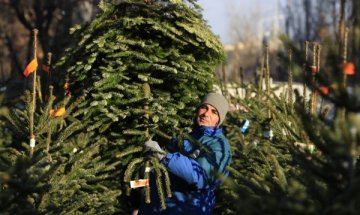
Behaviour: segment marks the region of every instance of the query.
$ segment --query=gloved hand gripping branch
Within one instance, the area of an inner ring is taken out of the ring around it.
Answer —
[[[154,172],[156,177],[164,177],[165,186],[162,185],[162,180],[155,180],[161,207],[162,209],[166,209],[164,190],[164,186],[165,188],[166,195],[169,199],[172,195],[170,187],[170,181],[168,173],[166,169],[163,165],[155,165],[153,161],[153,159],[149,159],[150,163],[152,163],[155,170]],[[159,145],[157,142],[150,139],[144,143],[144,147],[143,152],[147,152],[152,155],[160,161],[161,160],[165,157],[166,153]],[[148,186],[146,190],[145,188],[145,194],[146,202],[150,204],[150,190]],[[149,179],[149,174],[150,170],[151,169],[147,168],[145,170],[145,178]],[[157,170],[155,169],[158,168]]]
[[[166,153],[162,148],[161,150],[161,148],[157,142],[152,140],[149,140],[144,143],[144,152],[149,152],[147,151],[153,152],[156,158],[158,158],[158,160],[162,160],[165,157]]]

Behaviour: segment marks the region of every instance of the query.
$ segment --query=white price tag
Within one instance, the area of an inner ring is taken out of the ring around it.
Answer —
[[[31,138],[30,141],[30,146],[31,148],[35,147],[35,142],[36,142],[34,138]]]
[[[145,173],[150,172],[152,168],[150,167],[146,167],[145,169]]]

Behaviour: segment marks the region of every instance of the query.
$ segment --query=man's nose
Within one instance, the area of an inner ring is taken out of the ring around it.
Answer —
[[[206,110],[204,114],[204,115],[209,116],[210,112],[210,110]]]

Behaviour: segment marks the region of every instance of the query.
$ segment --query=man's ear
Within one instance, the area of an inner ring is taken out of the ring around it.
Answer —
[[[220,117],[219,113],[217,114],[218,116],[218,123],[217,121],[216,126],[219,126],[221,120]]]

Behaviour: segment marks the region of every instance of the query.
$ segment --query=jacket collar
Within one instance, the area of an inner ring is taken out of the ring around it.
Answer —
[[[221,128],[217,126],[213,127],[203,126],[195,126],[190,134],[192,136],[196,139],[198,139],[203,136],[216,137],[221,135],[222,134],[222,130]]]

